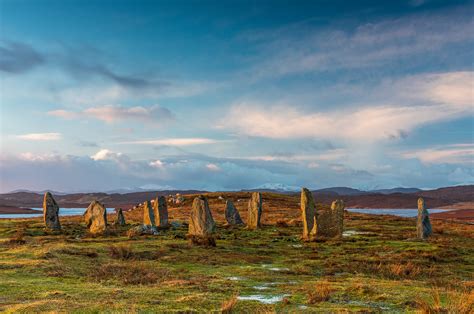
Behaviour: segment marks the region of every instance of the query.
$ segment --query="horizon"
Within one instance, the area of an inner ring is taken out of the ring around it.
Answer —
[[[347,189],[362,192],[374,192],[378,193],[381,191],[388,191],[402,189],[410,190],[413,189],[421,191],[432,191],[434,190],[470,186],[474,185],[464,185],[460,185],[444,186],[432,189],[428,188],[406,187],[400,187],[384,188],[369,190],[363,190],[345,186],[334,186],[323,188],[315,188],[300,186],[302,187],[282,187],[288,189],[279,189],[276,187],[272,188],[268,187],[259,187],[247,189],[233,190],[206,190],[184,189],[160,189],[162,190],[133,188],[127,189],[101,190],[87,190],[63,191],[47,189],[43,190],[38,190],[18,189],[0,193],[1,194],[10,194],[23,192],[41,194],[48,192],[55,194],[88,194],[93,193],[116,194],[127,194],[145,192],[168,192],[175,191],[179,192],[190,191],[197,191],[206,193],[233,192],[260,191],[273,191],[277,193],[299,193],[303,188],[307,188],[311,191],[316,191],[336,189]],[[407,193],[417,193],[415,192],[404,192]]]
[[[474,1],[409,0],[386,3],[374,1],[328,1],[300,2],[297,6],[285,1],[234,2],[94,1],[19,1],[1,0],[0,5],[0,150],[0,193],[18,190],[45,191],[109,191],[125,189],[235,191],[275,185],[312,188],[349,187],[364,191],[402,187],[427,189],[474,184],[474,106],[473,91]]]

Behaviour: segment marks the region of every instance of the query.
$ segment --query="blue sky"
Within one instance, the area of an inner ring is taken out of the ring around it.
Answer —
[[[0,175],[2,192],[18,189],[73,191],[108,190],[133,188],[231,190],[273,185],[318,187],[342,186],[369,189],[401,186],[427,188],[473,183],[474,129],[473,111],[474,3],[470,1],[256,1],[12,1],[0,0],[0,92],[1,154]]]

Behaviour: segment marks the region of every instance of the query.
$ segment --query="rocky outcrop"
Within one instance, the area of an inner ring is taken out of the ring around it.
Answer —
[[[155,227],[152,227],[148,225],[138,225],[128,230],[127,235],[130,238],[143,235],[158,235],[159,233]]]
[[[302,188],[301,195],[301,209],[303,225],[303,234],[302,236],[303,240],[308,241],[313,240],[316,234],[316,212],[314,199],[312,193],[306,188]]]
[[[48,229],[57,230],[61,229],[59,217],[59,207],[50,192],[46,192],[44,195],[43,204],[43,215],[45,227]]]
[[[155,224],[157,227],[164,228],[168,227],[168,211],[166,199],[164,196],[160,196],[155,199],[153,206],[154,212]]]
[[[260,219],[261,221],[262,209],[262,198],[261,193],[257,192],[253,192],[248,204],[248,210],[247,227],[250,229],[256,229],[260,227],[261,226]]]
[[[90,232],[94,234],[103,233],[107,230],[107,217],[106,208],[101,203],[97,201],[93,201],[86,210],[84,214],[84,217],[86,225],[89,229]]]
[[[227,200],[226,203],[225,216],[226,220],[229,225],[240,225],[244,224],[242,220],[238,211],[231,200]]]
[[[115,222],[113,222],[117,225],[124,226],[126,224],[124,215],[122,209],[123,208],[117,208],[115,209],[116,213],[116,215]]]
[[[418,206],[417,227],[417,237],[420,239],[425,239],[432,235],[432,227],[430,222],[429,213],[425,207],[425,203],[423,198],[420,197],[418,200]]]
[[[194,199],[189,223],[188,236],[206,237],[210,235],[215,232],[216,225],[212,216],[208,203],[207,198],[203,196],[199,196]]]
[[[144,225],[156,228],[154,211],[150,201],[146,201],[144,202],[143,211],[143,225]]]

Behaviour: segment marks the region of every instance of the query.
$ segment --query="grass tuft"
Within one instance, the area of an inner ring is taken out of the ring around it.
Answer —
[[[329,282],[325,281],[320,281],[322,282],[318,282],[316,286],[312,289],[308,291],[307,296],[308,294],[307,303],[310,304],[315,304],[320,302],[324,302],[329,300],[334,291]]]
[[[130,245],[113,245],[108,248],[109,252],[109,256],[115,259],[125,260],[129,260],[134,258],[135,255]]]
[[[233,310],[237,302],[237,295],[234,295],[229,299],[223,302],[221,308],[221,313],[224,314],[228,314],[233,313]]]

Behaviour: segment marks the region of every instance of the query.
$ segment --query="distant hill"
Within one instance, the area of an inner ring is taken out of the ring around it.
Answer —
[[[184,195],[187,194],[193,194],[204,193],[207,191],[191,190],[169,190],[165,191],[159,191],[137,192],[123,194],[115,193],[111,194],[103,193],[78,193],[62,195],[53,194],[55,199],[61,207],[71,208],[78,207],[87,207],[93,200],[97,200],[109,207],[116,207],[121,206],[125,207],[134,205],[142,202],[146,200],[150,200],[162,195],[164,196],[179,193]],[[18,192],[14,193],[0,194],[0,206],[33,207],[42,207],[43,198],[43,194],[31,192]]]
[[[369,192],[374,193],[386,194],[401,193],[405,193],[403,194],[420,192],[423,190],[416,188],[410,188],[396,187],[398,188],[386,189],[372,190]]]
[[[315,190],[312,192],[319,194],[334,194],[334,193],[338,195],[360,195],[369,193],[357,189],[346,187],[330,187],[332,188],[327,188]]]
[[[474,202],[474,185],[464,186],[449,187],[432,190],[423,191],[416,189],[414,193],[409,193],[412,189],[401,188],[373,191],[362,191],[355,189],[344,187],[338,187],[321,189],[313,191],[316,202],[328,204],[339,198],[344,200],[347,207],[362,208],[416,208],[417,200],[420,196],[424,197],[428,208],[447,207],[454,204]],[[184,195],[191,194],[206,193],[206,191],[192,190],[168,190],[166,191],[150,191],[127,193],[123,194],[115,193],[93,193],[53,194],[56,200],[61,207],[87,207],[92,200],[97,200],[109,207],[122,207],[126,208],[147,200],[155,199],[159,195],[167,195],[179,193]],[[0,206],[28,207],[42,207],[43,197],[43,193],[25,192],[17,192],[13,193],[0,194]],[[255,189],[262,192],[270,192],[297,196],[299,193],[285,188],[284,192],[271,189]]]

